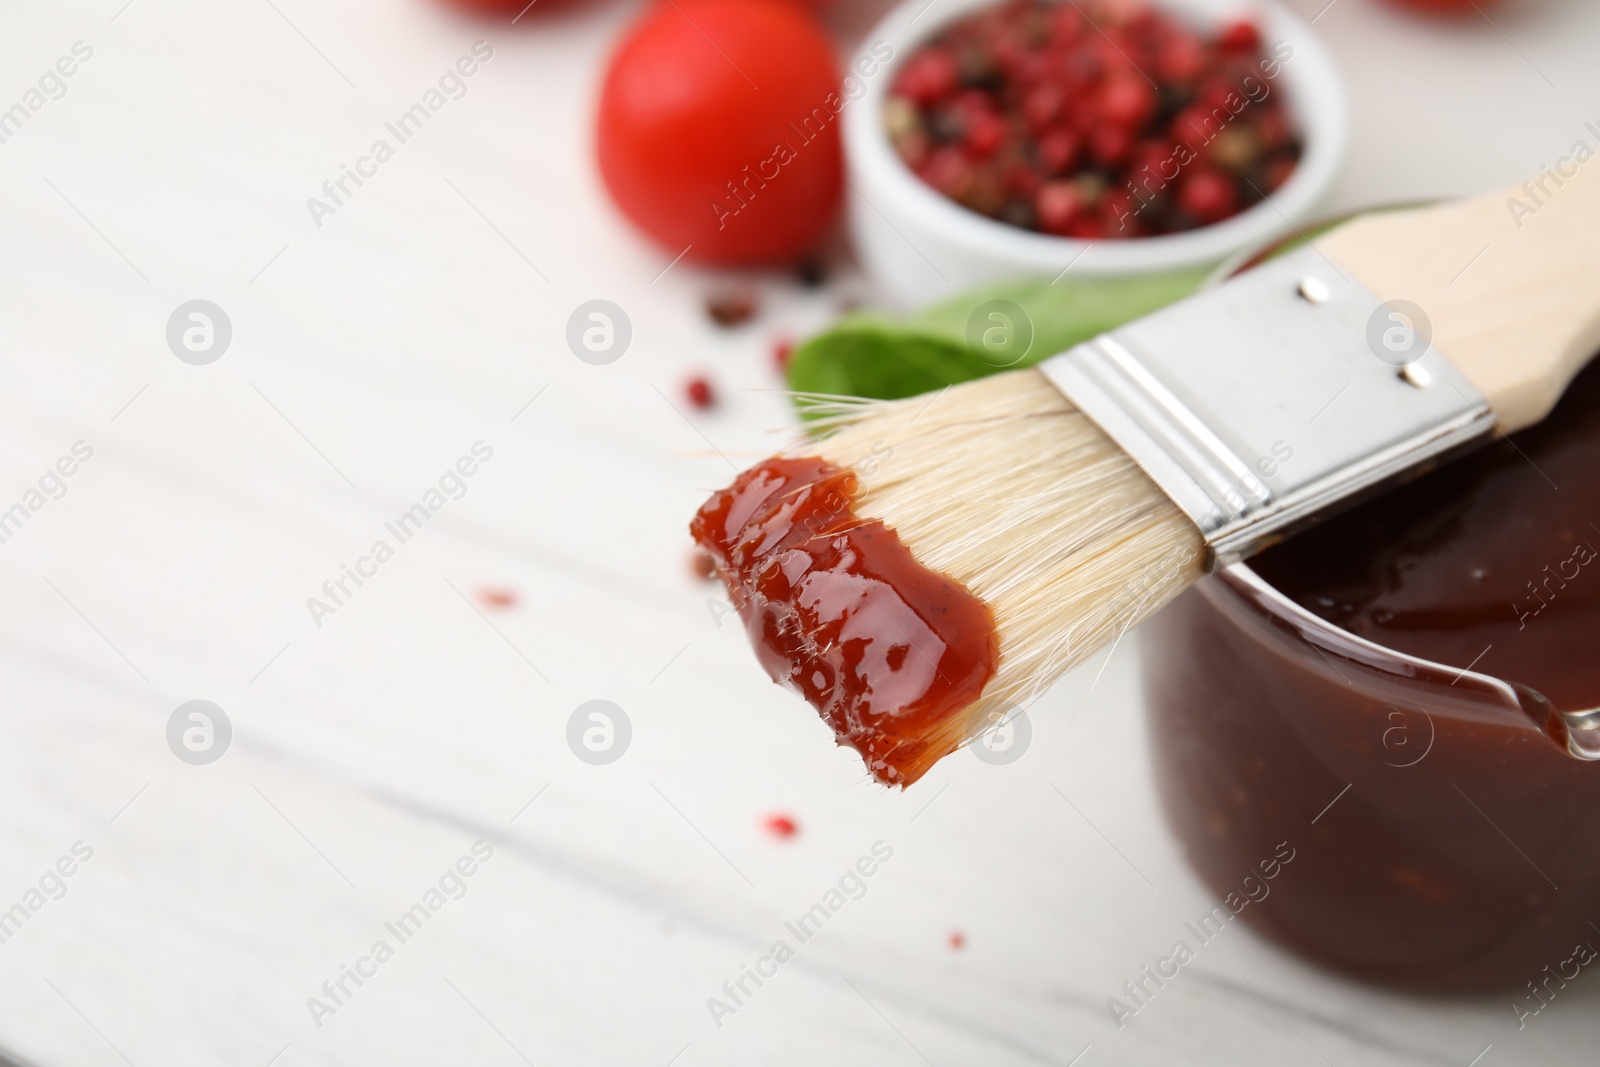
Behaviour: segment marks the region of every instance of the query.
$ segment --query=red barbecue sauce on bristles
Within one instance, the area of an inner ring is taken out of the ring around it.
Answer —
[[[764,668],[774,680],[798,690],[833,728],[839,742],[855,748],[880,783],[904,786],[916,781],[950,746],[936,739],[954,716],[976,701],[995,671],[999,658],[994,618],[987,605],[958,582],[919,563],[895,532],[881,521],[857,516],[852,505],[859,486],[855,473],[816,458],[772,458],[741,473],[731,486],[712,495],[690,525],[695,540],[712,555]]]

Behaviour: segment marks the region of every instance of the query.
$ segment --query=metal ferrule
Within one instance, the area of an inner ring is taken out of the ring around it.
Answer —
[[[1423,339],[1424,354],[1402,366],[1374,340],[1390,325],[1389,308],[1307,245],[1211,289],[1041,362],[1039,369],[1176,503],[1204,535],[1214,569],[1241,560],[1362,493],[1412,474],[1491,433],[1494,418],[1481,394]]]

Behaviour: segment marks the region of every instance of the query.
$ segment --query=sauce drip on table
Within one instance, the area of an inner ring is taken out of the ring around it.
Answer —
[[[951,746],[945,741],[956,715],[976,701],[999,663],[994,619],[987,605],[956,581],[921,565],[892,528],[854,513],[855,473],[816,458],[772,458],[740,474],[731,486],[712,495],[690,525],[695,540],[712,555],[764,668],[774,680],[798,690],[832,727],[840,743],[855,747],[880,783],[905,786],[915,781]]]

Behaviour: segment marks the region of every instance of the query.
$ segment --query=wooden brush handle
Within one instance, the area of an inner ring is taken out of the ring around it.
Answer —
[[[1485,395],[1502,430],[1508,432],[1539,422],[1554,405],[1572,378],[1600,347],[1600,160],[1586,154],[1583,164],[1569,158],[1526,185],[1488,196],[1417,209],[1368,215],[1346,223],[1315,240],[1318,249],[1382,300],[1406,300],[1418,306],[1431,322],[1431,344]]]

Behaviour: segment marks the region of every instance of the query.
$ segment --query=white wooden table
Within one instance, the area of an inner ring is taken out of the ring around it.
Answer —
[[[80,39],[93,55],[1,145],[0,510],[25,505],[0,549],[0,909],[23,906],[0,950],[0,1048],[32,1065],[587,1064],[1592,1064],[1600,1030],[1600,979],[1579,983],[1520,1033],[1506,1002],[1410,1002],[1304,967],[1241,928],[1225,933],[1121,1031],[1104,1003],[1211,904],[1159,821],[1146,764],[1132,641],[1061,685],[1035,708],[1032,748],[1005,768],[960,753],[906,795],[879,790],[798,701],[766,682],[735,625],[719,625],[686,565],[686,521],[705,493],[769,448],[790,418],[766,351],[772,337],[815,329],[865,283],[846,272],[825,292],[766,277],[761,319],[731,332],[708,326],[699,302],[711,279],[642,242],[609,210],[590,163],[590,113],[604,49],[637,4],[598,1],[508,27],[467,21],[426,0],[69,0],[11,7],[0,19],[0,109],[16,101]],[[1335,0],[1317,23],[1348,68],[1356,118],[1353,156],[1332,208],[1481,189],[1550,162],[1600,118],[1600,9],[1582,0],[1532,0],[1454,29],[1395,18],[1369,0]],[[305,205],[481,37],[495,49],[466,87],[318,228]],[[632,348],[609,367],[580,363],[563,341],[572,309],[595,297],[616,301],[633,322]],[[232,346],[211,365],[181,363],[163,336],[172,310],[196,297],[216,302],[232,321]],[[581,763],[564,740],[572,710],[592,698],[615,701],[631,721],[631,746],[610,766]],[[168,749],[168,717],[192,698],[224,708],[234,736],[221,760],[190,766]],[[403,545],[385,530],[481,440],[494,455]],[[785,931],[879,841],[893,854],[807,943]],[[493,852],[447,901],[404,941],[387,929],[481,841]],[[305,603],[382,538],[396,550],[317,625]],[[784,938],[796,953],[715,1022],[706,1003]],[[688,419],[668,401],[702,367],[728,398],[720,413]],[[79,440],[93,450],[54,500],[26,494]],[[348,965],[368,973],[321,1013],[307,1007]],[[760,825],[773,810],[794,814],[801,833],[780,841]],[[78,843],[93,855],[62,879],[46,873]],[[881,7],[835,13],[847,40]],[[481,587],[516,590],[515,608],[480,605]]]

